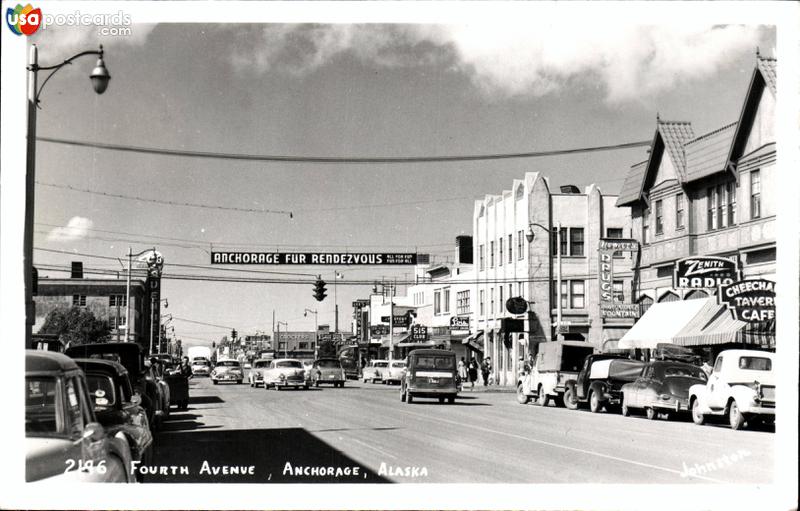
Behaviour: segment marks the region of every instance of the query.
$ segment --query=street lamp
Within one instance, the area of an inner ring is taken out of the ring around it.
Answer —
[[[288,330],[288,323],[281,321],[277,321],[276,325],[277,325],[276,339],[278,350],[280,347],[280,337],[279,339],[280,331],[280,325],[283,324],[286,328],[287,332]],[[286,343],[284,345],[284,358],[288,358],[288,354],[287,351],[288,347]]]
[[[315,332],[314,355],[315,360],[318,356],[318,311],[306,308],[304,311],[304,317],[307,317],[308,313],[313,313],[315,317]]]
[[[537,223],[530,223],[529,228],[525,236],[529,244],[533,242],[535,238],[534,226],[540,228],[548,233],[549,238],[555,231],[556,239],[556,252],[557,266],[556,271],[557,301],[556,334],[557,338],[561,338],[562,310],[562,304],[561,273],[562,269],[561,264],[561,223],[557,222],[556,228],[552,230]]]
[[[339,314],[337,294],[337,285],[336,281],[339,279],[343,279],[344,275],[338,271],[334,271],[334,275],[333,286],[334,292],[335,314],[334,329],[334,333],[338,334],[339,320]]]

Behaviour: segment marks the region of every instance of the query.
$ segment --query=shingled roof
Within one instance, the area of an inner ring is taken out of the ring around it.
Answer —
[[[673,163],[680,182],[686,182],[686,160],[684,152],[684,144],[695,137],[692,127],[690,122],[674,121],[665,121],[657,120],[657,129],[663,141],[665,148]]]
[[[628,206],[640,199],[641,187],[644,177],[648,160],[645,160],[632,166],[627,175],[624,182],[615,205],[618,207],[623,206]]]
[[[690,182],[725,170],[727,163],[727,158],[737,123],[734,122],[689,141],[684,145],[686,162],[686,181]]]
[[[763,77],[766,84],[774,95],[776,95],[777,69],[777,59],[762,57],[759,55],[757,58],[757,66]]]

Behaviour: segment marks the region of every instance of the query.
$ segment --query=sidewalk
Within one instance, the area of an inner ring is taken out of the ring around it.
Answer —
[[[469,384],[462,386],[460,393],[466,394],[473,393],[483,392],[484,393],[516,393],[516,387],[513,385],[498,385],[494,384],[487,386],[482,385],[484,384],[476,384],[474,388],[471,388]]]

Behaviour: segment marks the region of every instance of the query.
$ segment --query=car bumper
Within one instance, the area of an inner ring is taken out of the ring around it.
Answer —
[[[224,374],[226,375],[218,375],[211,378],[214,380],[220,382],[230,381],[234,382],[236,381],[240,381],[244,378],[241,376]]]
[[[687,412],[687,413],[691,411],[689,407],[688,398],[686,399],[680,399],[660,400],[652,403],[651,406],[655,409],[677,412]]]
[[[740,406],[739,408],[742,413],[752,415],[775,415],[775,403],[763,403],[755,404],[746,407]]]
[[[433,388],[413,386],[409,386],[407,390],[409,394],[415,396],[419,396],[423,397],[427,396],[431,396],[435,397],[447,395],[455,395],[458,393],[458,389],[455,387],[449,387]]]

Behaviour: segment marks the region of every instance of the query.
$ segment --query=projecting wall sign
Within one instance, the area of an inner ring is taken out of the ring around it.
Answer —
[[[599,261],[598,267],[599,275],[600,301],[599,299],[600,314],[601,318],[639,318],[641,308],[638,304],[615,302],[613,283],[614,283],[613,262],[614,253],[621,251],[635,252],[639,250],[638,241],[631,239],[616,239],[604,238],[600,240],[598,249]]]
[[[727,285],[738,279],[738,269],[736,261],[727,258],[707,256],[708,257],[690,257],[676,261],[673,279],[673,287],[677,289],[701,289],[716,288],[721,285]]]

